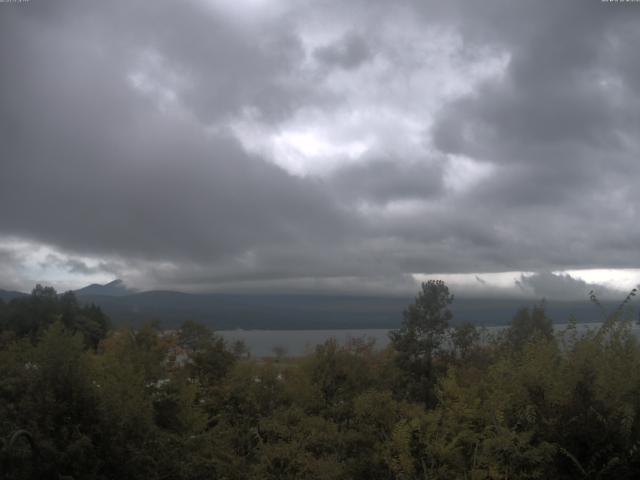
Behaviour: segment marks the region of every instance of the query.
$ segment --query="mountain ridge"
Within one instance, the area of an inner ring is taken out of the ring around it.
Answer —
[[[7,302],[15,298],[19,298],[28,296],[29,294],[17,291],[0,289],[0,297],[3,301]]]
[[[218,330],[249,329],[284,330],[397,328],[402,320],[402,312],[413,301],[412,297],[384,297],[325,295],[267,294],[197,294],[168,291],[146,291],[124,296],[83,296],[80,301],[98,304],[117,323],[135,325],[148,321],[157,321],[164,327],[173,328],[185,320],[196,320]],[[468,322],[487,326],[508,324],[519,308],[540,304],[537,300],[502,298],[465,298],[457,297],[451,307],[454,317],[452,325]],[[546,301],[546,311],[555,323],[565,323],[573,316],[580,323],[602,321],[602,313],[589,300],[579,301]],[[619,302],[602,302],[606,311],[613,311]]]
[[[105,284],[99,284],[95,283],[73,291],[78,296],[96,295],[119,296],[123,296],[135,293],[137,291],[127,287],[121,279],[117,279]]]
[[[119,279],[103,285],[93,284],[75,291],[79,302],[83,304],[94,304],[100,306],[116,325],[138,326],[148,321],[157,321],[164,328],[174,328],[186,320],[196,320],[218,330],[247,329],[283,330],[396,328],[401,324],[403,310],[414,300],[412,296],[400,297],[304,294],[193,293],[165,290],[135,291],[129,288]],[[468,322],[487,326],[508,324],[518,309],[540,303],[534,299],[512,298],[467,298],[457,296],[451,307],[454,316],[452,325]],[[586,299],[577,301],[546,301],[547,314],[556,323],[565,323],[573,316],[580,323],[602,321],[602,312]],[[25,293],[0,290],[0,298],[7,301],[29,295]],[[619,302],[601,301],[606,311],[612,311],[618,306]]]

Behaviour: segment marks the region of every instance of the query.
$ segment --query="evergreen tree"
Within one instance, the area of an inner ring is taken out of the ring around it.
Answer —
[[[454,297],[450,293],[446,284],[441,280],[430,280],[422,284],[421,290],[413,303],[404,311],[402,324],[400,328],[391,332],[390,337],[392,345],[396,353],[396,361],[400,369],[407,375],[405,386],[408,398],[424,402],[428,405],[432,405],[435,400],[433,389],[439,370],[436,364],[436,355],[439,353],[452,316],[449,306],[453,301]]]

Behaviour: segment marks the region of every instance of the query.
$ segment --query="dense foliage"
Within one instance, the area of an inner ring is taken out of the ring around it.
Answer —
[[[542,307],[518,311],[509,330],[491,339],[470,325],[449,328],[451,295],[443,282],[428,282],[406,311],[402,326],[392,334],[391,346],[382,352],[364,338],[342,346],[331,339],[306,357],[250,359],[241,345],[229,346],[209,329],[189,321],[176,331],[162,331],[152,324],[138,329],[111,329],[99,308],[79,306],[72,294],[57,295],[53,290],[39,287],[27,298],[0,304],[0,477],[8,479],[38,478],[113,479],[456,479],[616,479],[637,478],[640,467],[640,346],[618,311],[598,330],[580,334],[576,324],[555,336]]]

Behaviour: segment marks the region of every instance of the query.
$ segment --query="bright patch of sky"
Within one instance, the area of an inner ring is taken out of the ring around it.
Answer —
[[[460,193],[472,187],[483,180],[489,178],[495,169],[494,165],[489,163],[476,161],[468,157],[452,155],[450,154],[444,175],[444,183],[446,188],[456,193]]]
[[[132,71],[128,74],[127,79],[132,88],[139,92],[142,95],[152,101],[157,109],[164,113],[179,113],[180,108],[178,92],[185,89],[189,84],[186,76],[180,74],[169,66],[165,60],[158,52],[151,50],[144,50],[139,54],[136,69]]]
[[[581,279],[588,283],[596,283],[615,290],[619,290],[626,293],[640,284],[640,269],[584,269],[580,270],[569,270],[562,272],[552,272],[557,274],[562,273],[570,275],[575,278]]]
[[[0,272],[10,284],[5,286],[23,291],[30,291],[37,283],[54,286],[60,291],[77,288],[92,283],[104,283],[113,279],[113,272],[106,272],[101,267],[102,261],[97,258],[78,256],[67,256],[53,247],[38,243],[17,239],[6,238],[0,240],[0,254],[4,251],[12,251],[12,263],[4,262],[0,267]]]
[[[463,43],[460,35],[451,30],[436,28],[427,31],[404,17],[399,30],[393,22],[386,22],[374,39],[376,52],[345,68],[324,64],[315,53],[322,47],[339,47],[352,35],[359,35],[351,26],[332,25],[330,29],[315,22],[302,23],[298,28],[308,58],[297,75],[312,82],[327,96],[336,100],[320,107],[301,108],[294,116],[277,125],[264,123],[254,109],[248,108],[232,123],[232,130],[247,150],[260,154],[294,175],[326,176],[342,167],[384,156],[400,162],[429,154],[433,151],[428,133],[434,116],[444,103],[469,93],[480,83],[490,78],[499,79],[504,73],[509,61],[508,54],[486,48],[478,49],[472,57],[463,52]],[[453,158],[449,183],[454,191],[473,181],[470,177],[486,175],[486,166],[473,164],[471,159]]]

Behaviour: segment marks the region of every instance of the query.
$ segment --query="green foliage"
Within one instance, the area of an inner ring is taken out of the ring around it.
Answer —
[[[426,283],[387,350],[378,351],[372,341],[357,338],[343,346],[331,339],[304,357],[248,358],[243,349],[230,347],[213,331],[189,321],[176,332],[161,331],[151,323],[136,329],[118,329],[93,338],[80,317],[89,314],[68,295],[59,296],[48,289],[38,288],[28,300],[0,304],[3,333],[0,349],[0,473],[2,479],[59,478],[65,475],[78,479],[144,478],[157,479],[408,479],[633,479],[640,470],[640,347],[629,323],[612,314],[600,329],[581,334],[574,323],[555,336],[542,307],[519,311],[501,339],[486,343],[472,324],[449,329],[451,295],[443,282]]]
[[[464,323],[453,328],[451,332],[451,347],[455,356],[462,361],[468,360],[469,358],[479,346],[481,337],[481,332],[476,326],[470,323]]]
[[[238,346],[235,352],[228,349],[223,338],[217,335],[207,327],[192,321],[188,321],[183,323],[178,332],[177,344],[189,354],[189,360],[186,365],[188,376],[195,379],[202,385],[214,385],[229,372],[238,355],[242,355],[243,351]]]
[[[527,344],[541,339],[549,341],[554,338],[552,321],[546,315],[544,303],[530,309],[526,307],[521,308],[514,316],[509,327],[505,330],[504,340],[507,348],[515,352],[521,351]]]
[[[395,359],[398,366],[405,374],[403,389],[406,397],[432,405],[435,399],[433,388],[440,373],[440,367],[433,359],[439,353],[446,336],[452,314],[448,307],[453,301],[453,296],[444,282],[440,280],[430,280],[421,286],[421,290],[413,303],[404,311],[402,324],[399,329],[390,332],[390,337],[393,348],[396,353]]]
[[[17,338],[29,338],[32,342],[36,342],[38,338],[46,329],[57,321],[61,321],[67,330],[81,333],[87,345],[96,348],[100,341],[105,338],[109,328],[109,320],[99,307],[92,305],[80,305],[73,292],[67,292],[59,296],[53,288],[37,285],[29,297],[13,299],[7,304],[0,305],[0,330],[3,339]]]

